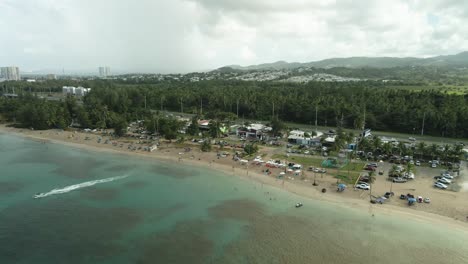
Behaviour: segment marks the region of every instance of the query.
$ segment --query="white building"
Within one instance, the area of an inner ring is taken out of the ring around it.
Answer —
[[[62,91],[64,95],[69,95],[84,96],[88,93],[90,92],[91,88],[78,87],[68,86],[63,86]]]
[[[78,96],[84,96],[88,93],[90,92],[91,88],[77,87],[75,90],[75,95]]]
[[[102,66],[100,67],[99,68],[99,76],[103,78],[105,78],[111,75],[110,71],[110,67],[106,66]]]
[[[71,86],[63,86],[62,91],[64,95],[75,95],[75,87]]]
[[[319,145],[320,143],[320,137],[324,134],[321,132],[316,131],[316,136],[312,138],[312,133],[307,133],[310,136],[306,137],[306,132],[299,130],[293,130],[289,132],[288,141],[290,143],[305,145]]]
[[[0,70],[0,78],[1,78],[8,81],[11,80],[19,81],[21,79],[19,69],[18,67],[14,67],[10,66],[11,67],[1,67]]]

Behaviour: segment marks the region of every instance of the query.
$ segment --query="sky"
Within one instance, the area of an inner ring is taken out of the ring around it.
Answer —
[[[98,66],[110,66],[112,72],[137,72],[174,73],[209,70],[230,64],[249,65],[284,60],[290,62],[307,62],[336,57],[367,56],[405,56],[424,57],[453,54],[468,50],[468,1],[458,0],[297,0],[280,1],[276,0],[0,0],[0,66],[15,65],[23,71],[97,71]]]

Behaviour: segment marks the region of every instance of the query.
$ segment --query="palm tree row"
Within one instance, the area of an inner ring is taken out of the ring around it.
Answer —
[[[365,138],[359,142],[359,150],[366,152],[372,152],[373,156],[383,155],[392,156],[411,156],[417,159],[423,160],[428,159],[434,160],[435,159],[439,159],[443,161],[449,161],[454,162],[459,161],[461,156],[463,153],[463,145],[459,144],[450,144],[440,145],[433,143],[429,145],[422,141],[416,144],[408,144],[403,142],[393,143],[387,142],[383,143],[379,137],[375,136],[369,140]]]

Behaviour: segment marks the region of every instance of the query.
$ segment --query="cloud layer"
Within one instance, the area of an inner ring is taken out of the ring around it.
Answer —
[[[468,49],[468,2],[452,0],[385,0],[377,1],[327,0],[319,1],[297,0],[280,1],[262,0],[141,0],[137,1],[123,0],[0,0],[0,65],[17,65],[26,70],[67,68],[76,70],[95,69],[100,65],[109,65],[114,71],[179,72],[206,70],[229,64],[253,64],[282,60],[303,62],[333,57],[362,56],[427,56],[457,53]]]

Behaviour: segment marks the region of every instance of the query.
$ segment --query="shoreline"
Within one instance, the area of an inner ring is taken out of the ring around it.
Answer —
[[[420,221],[432,224],[438,223],[448,225],[461,231],[468,232],[468,225],[465,220],[458,219],[458,220],[446,215],[442,215],[406,207],[398,206],[390,204],[378,205],[371,204],[366,200],[350,197],[354,194],[337,193],[334,189],[330,189],[333,185],[332,183],[325,187],[326,182],[322,182],[321,187],[315,187],[311,185],[310,180],[303,181],[299,180],[280,180],[275,177],[267,176],[259,171],[262,167],[258,167],[254,165],[249,165],[249,169],[232,161],[230,157],[220,159],[216,159],[216,152],[197,152],[194,150],[190,153],[183,154],[183,149],[172,147],[163,147],[153,152],[130,151],[116,147],[111,144],[92,144],[92,140],[87,141],[83,139],[72,140],[68,140],[70,135],[84,136],[98,136],[94,134],[66,131],[58,132],[55,130],[35,131],[6,127],[3,123],[0,126],[0,133],[10,134],[36,141],[62,145],[83,150],[98,152],[105,152],[114,154],[125,155],[164,162],[174,162],[183,166],[195,166],[199,168],[213,170],[217,171],[227,176],[235,176],[240,179],[244,180],[268,185],[280,191],[284,191],[309,199],[326,202],[336,206],[348,208],[362,212],[367,211],[370,217],[377,216],[400,216],[410,220]],[[326,188],[328,192],[324,193],[320,192],[321,188]],[[194,158],[192,159],[185,157],[193,154]],[[274,170],[273,175],[277,175],[276,170]],[[346,192],[352,192],[351,187]],[[391,199],[399,199],[395,197]]]

